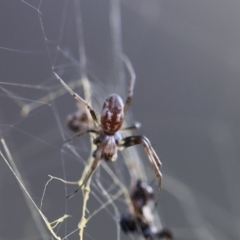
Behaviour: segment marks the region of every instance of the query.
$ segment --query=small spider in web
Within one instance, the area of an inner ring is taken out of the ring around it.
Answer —
[[[132,188],[130,197],[131,197],[132,204],[134,208],[134,212],[142,215],[143,214],[142,211],[143,207],[149,204],[149,202],[153,201],[154,197],[154,191],[152,187],[145,182],[139,179],[138,179],[136,183],[133,188]]]
[[[145,182],[139,179],[138,179],[136,183],[133,187],[131,191],[131,199],[133,210],[130,210],[131,212],[122,215],[119,223],[122,230],[125,234],[137,234],[143,236],[147,240],[158,240],[162,239],[169,240],[173,240],[173,236],[170,230],[165,228],[159,230],[155,227],[150,219],[152,219],[152,213],[148,211],[144,211],[144,208],[148,206],[150,202],[154,200],[154,195],[153,188]]]
[[[96,134],[97,137],[92,141],[97,147],[93,154],[94,158],[94,161],[89,172],[86,176],[79,188],[67,197],[68,199],[77,193],[88,180],[96,169],[100,160],[103,159],[107,161],[115,161],[117,158],[117,151],[126,148],[130,147],[135,145],[142,144],[152,166],[158,179],[159,194],[160,196],[162,176],[160,169],[162,165],[160,160],[151,145],[149,140],[144,136],[130,136],[122,139],[121,135],[119,131],[133,130],[139,128],[139,124],[125,128],[121,129],[124,120],[124,116],[131,103],[132,99],[136,76],[133,68],[129,59],[125,56],[123,56],[122,59],[130,74],[130,84],[128,96],[126,100],[125,104],[120,96],[116,94],[112,94],[105,99],[107,100],[104,101],[101,113],[101,124],[99,123],[95,112],[88,103],[70,88],[60,77],[57,73],[53,72],[56,77],[60,82],[72,96],[74,98],[78,101],[86,106],[89,111],[92,118],[96,125],[97,125],[98,129],[87,128],[79,132],[74,136],[70,140],[80,137],[87,133],[91,133]]]
[[[82,131],[83,129],[87,129],[89,126],[89,121],[87,113],[80,107],[79,108],[75,113],[71,114],[68,115],[66,119],[66,124],[70,131],[71,130],[73,132],[77,132],[75,133]]]
[[[119,223],[122,230],[125,234],[138,234],[144,237],[145,240],[158,240],[162,239],[167,240],[174,240],[172,232],[169,229],[165,228],[161,229],[163,230],[159,230],[147,221],[144,216],[135,215],[135,214],[128,213],[123,215],[122,216]]]

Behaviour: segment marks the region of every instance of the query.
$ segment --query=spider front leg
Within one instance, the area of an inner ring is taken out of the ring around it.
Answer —
[[[69,139],[65,141],[67,142],[71,141],[86,134],[87,133],[93,133],[98,134],[96,133],[100,132],[94,129],[85,129],[79,132]]]
[[[133,93],[136,77],[136,75],[132,65],[130,61],[126,55],[122,55],[122,57],[121,58],[125,65],[130,75],[130,83],[128,96],[126,101],[124,105],[124,112],[125,114],[130,105],[132,100]]]
[[[156,153],[152,147],[150,141],[144,136],[132,136],[124,138],[118,145],[121,149],[121,147],[125,148],[140,144],[142,144],[152,166],[155,172],[155,174],[158,179],[158,181],[159,195],[156,203],[157,203],[160,196],[161,190],[162,175],[160,169],[162,165],[162,164]]]
[[[101,160],[102,152],[102,148],[99,147],[96,152],[95,158],[89,171],[85,177],[82,183],[79,187],[78,189],[77,189],[72,193],[66,197],[68,199],[72,197],[86,184],[93,173],[96,169],[100,160]]]
[[[84,104],[88,109],[95,123],[99,126],[100,126],[99,121],[98,123],[97,117],[95,112],[87,102],[71,89],[60,77],[56,72],[53,72],[55,76],[65,88],[72,96],[74,98],[78,101]]]

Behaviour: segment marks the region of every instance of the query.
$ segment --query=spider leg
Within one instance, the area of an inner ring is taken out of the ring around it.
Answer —
[[[160,239],[162,239],[173,240],[173,236],[172,232],[168,229],[163,229],[157,233],[156,232],[156,236]]]
[[[95,158],[90,169],[88,173],[85,177],[82,183],[79,187],[78,189],[77,189],[72,193],[66,197],[68,199],[72,197],[86,184],[93,173],[96,169],[98,165],[99,161],[100,159],[101,161],[102,149],[103,148],[98,148],[96,154]]]
[[[119,145],[119,147],[123,147],[125,148],[140,144],[143,144],[144,149],[146,152],[150,160],[156,163],[156,166],[159,168],[161,168],[162,164],[156,153],[152,147],[150,142],[145,136],[141,136],[142,135],[138,136],[133,136],[127,137],[123,139],[122,140]]]
[[[55,76],[65,88],[72,96],[74,98],[78,101],[85,105],[88,109],[95,123],[99,126],[100,126],[99,121],[98,123],[97,117],[95,112],[88,103],[75,92],[64,82],[56,72],[53,72]]]
[[[140,144],[142,144],[152,166],[156,176],[158,179],[158,197],[156,203],[155,201],[155,205],[156,207],[159,197],[160,199],[161,189],[162,175],[160,169],[162,165],[162,164],[156,153],[152,147],[150,141],[144,136],[132,136],[122,139],[122,140],[119,144],[120,149],[121,147],[125,148]]]
[[[94,129],[85,129],[79,132],[69,139],[65,141],[67,142],[71,141],[86,134],[87,133],[98,133],[98,131]]]
[[[124,108],[124,113],[126,112],[130,105],[132,100],[133,93],[136,77],[136,75],[133,67],[130,61],[127,56],[123,54],[121,58],[125,65],[130,75],[130,83],[128,96],[125,103]]]
[[[119,130],[121,131],[126,131],[139,129],[141,126],[142,125],[138,122],[133,125],[128,127],[126,127],[122,129]]]

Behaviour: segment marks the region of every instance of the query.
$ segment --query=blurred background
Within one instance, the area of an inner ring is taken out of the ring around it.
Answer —
[[[132,62],[137,78],[133,101],[128,117],[134,122],[139,121],[143,126],[135,134],[142,134],[148,137],[163,163],[163,189],[158,209],[163,225],[173,230],[176,239],[216,239],[220,240],[240,238],[240,212],[239,201],[240,165],[239,161],[240,125],[239,96],[240,82],[240,1],[211,1],[121,0],[120,4],[121,14],[121,29],[115,29],[117,34],[122,32],[122,49]],[[40,205],[42,193],[49,174],[73,181],[79,178],[89,152],[86,138],[73,143],[81,159],[63,152],[63,136],[71,136],[65,125],[66,116],[76,110],[76,102],[67,94],[45,104],[39,99],[61,87],[52,74],[52,68],[62,76],[67,83],[79,79],[80,75],[76,21],[73,1],[64,0],[22,1],[14,1],[1,0],[0,8],[0,129],[26,186],[36,203]],[[92,85],[92,98],[101,103],[109,93],[116,92],[126,98],[129,75],[125,72],[125,81],[118,80],[114,67],[113,51],[114,47],[110,21],[111,1],[89,1],[81,1],[81,13],[87,64],[87,72]],[[0,240],[31,239],[42,239],[33,217],[17,182],[2,158],[0,164]],[[64,184],[54,180],[47,189],[43,209],[50,222],[65,214],[71,214],[81,211],[82,200],[81,194],[66,204]],[[108,206],[110,213],[102,212],[93,218],[86,229],[86,239],[117,239],[116,232],[117,218]],[[67,223],[59,228],[58,232],[65,236],[76,228],[73,222],[79,220],[79,214],[73,216]],[[40,107],[34,110],[26,117],[21,115],[22,105],[40,101]],[[148,160],[141,148],[137,147],[142,154],[141,160],[146,167],[149,181],[155,178]],[[120,180],[124,179],[127,172],[116,173]],[[139,239],[135,236],[130,238],[121,233],[121,239]],[[76,232],[67,239],[78,239]],[[124,170],[124,163],[119,160],[117,164]],[[124,207],[119,207],[119,212],[123,213],[127,211]],[[98,114],[102,105],[95,105]],[[68,185],[68,194],[75,188]],[[78,88],[77,92],[82,95],[82,89]],[[101,175],[103,181],[109,179]],[[94,208],[94,199],[90,204]],[[9,84],[16,82],[19,86]],[[129,186],[126,180],[123,185]],[[95,190],[96,195],[102,194]]]

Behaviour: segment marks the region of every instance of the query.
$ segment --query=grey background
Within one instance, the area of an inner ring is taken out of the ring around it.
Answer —
[[[142,122],[142,127],[137,133],[147,135],[163,162],[163,191],[158,210],[165,226],[173,230],[177,239],[214,239],[239,239],[240,210],[239,205],[239,155],[240,131],[239,92],[240,32],[239,1],[162,1],[127,0],[121,1],[123,50],[131,60],[137,75],[137,79],[132,107],[133,120]],[[50,63],[39,18],[38,12],[20,1],[0,1],[0,81],[46,86],[52,86],[58,84],[51,71],[52,66],[70,65],[56,70],[68,81],[79,78],[77,43],[73,1],[43,1],[40,9],[42,22],[52,62],[56,56],[56,62]],[[21,109],[16,103],[13,96],[36,101],[47,92],[42,90],[5,85],[0,85],[10,92],[6,93],[0,88],[0,126],[2,134],[9,147],[26,185],[35,201],[40,204],[43,189],[49,174],[75,180],[80,176],[83,164],[76,159],[69,161],[66,153],[61,154],[63,139],[56,119],[57,115],[66,135],[71,135],[64,125],[66,115],[76,110],[75,102],[66,94],[49,105],[44,105],[35,111],[27,118],[23,118],[20,113]],[[124,96],[124,87],[119,87],[119,81],[114,78],[111,35],[109,21],[110,2],[106,1],[82,1],[82,13],[88,73],[93,85],[93,97],[101,102],[112,90]],[[38,231],[16,180],[1,158],[0,165],[0,240],[31,239],[42,239]],[[45,200],[44,211],[50,220],[56,219],[67,212],[73,216],[67,223],[67,233],[74,230],[79,216],[76,212],[81,208],[81,194],[66,205],[64,185],[56,181],[49,186]],[[86,231],[94,239],[116,239],[116,222],[105,211],[93,218]],[[83,160],[87,158],[87,144],[80,140],[75,145]],[[196,201],[196,208],[192,204],[180,205],[192,198],[184,192],[187,187]],[[196,209],[200,223],[196,228],[201,232],[198,236],[193,228]],[[55,49],[57,45],[76,62],[71,61]],[[172,187],[169,176],[178,180]],[[144,164],[149,167],[148,158],[143,155]],[[63,237],[65,229],[63,225],[59,231]],[[126,212],[125,207],[121,205],[119,212]],[[31,5],[38,7],[38,1],[32,1]],[[154,179],[154,174],[150,171],[149,180]],[[68,239],[78,239],[76,233]],[[118,162],[120,168],[124,169],[124,164]],[[68,3],[66,12],[62,9]],[[66,20],[63,28],[61,20]],[[74,189],[70,185],[68,193]],[[172,192],[177,192],[177,200]],[[121,239],[127,239],[123,234]]]

